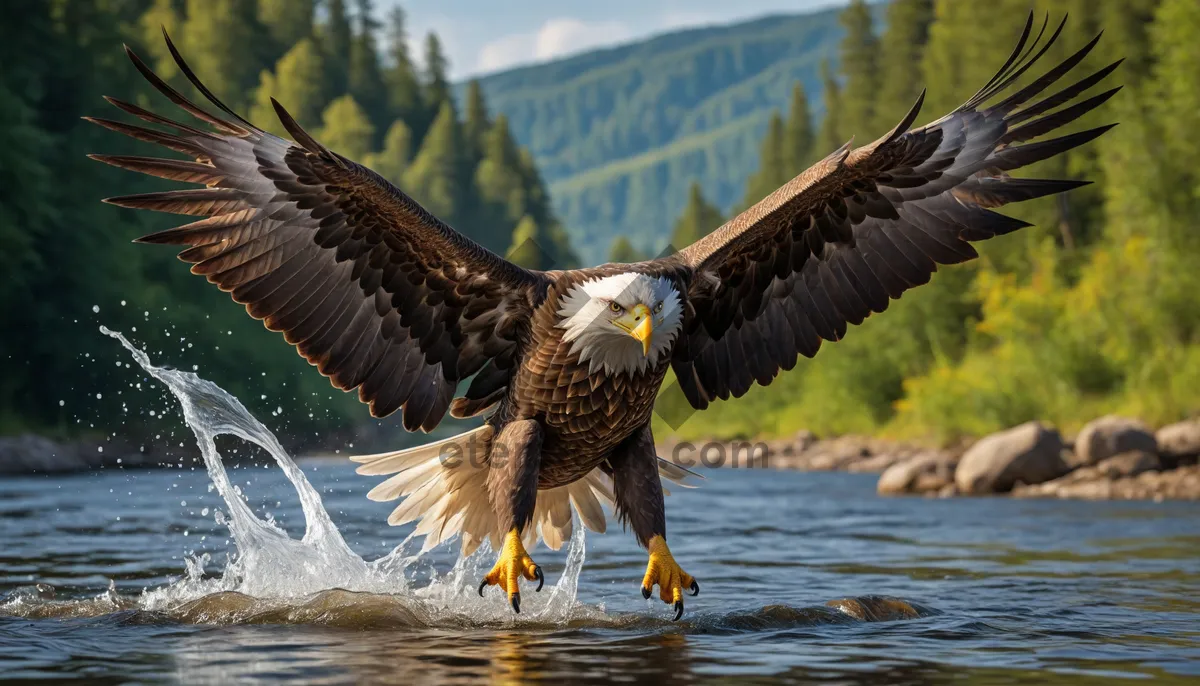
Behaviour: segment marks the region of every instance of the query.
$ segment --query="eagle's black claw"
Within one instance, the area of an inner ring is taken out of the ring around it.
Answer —
[[[680,600],[675,602],[674,607],[675,611],[675,615],[672,621],[678,621],[682,616],[684,609],[684,605],[682,600]]]
[[[535,565],[534,570],[534,575],[539,583],[534,592],[539,592],[542,590],[545,580],[543,572],[540,565]]]
[[[510,600],[511,605],[515,613],[520,614],[520,592],[511,595]]]
[[[641,587],[641,591],[643,598],[648,600],[651,597],[652,589],[648,587]]]
[[[480,582],[478,589],[478,593],[481,598],[484,597],[484,590],[488,584],[487,578]]]
[[[693,580],[690,589],[692,597],[698,596],[700,589],[699,585],[697,581]]]

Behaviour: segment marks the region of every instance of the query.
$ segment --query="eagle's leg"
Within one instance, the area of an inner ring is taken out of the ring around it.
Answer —
[[[683,615],[683,590],[688,589],[694,597],[699,594],[699,585],[693,577],[684,571],[674,559],[666,542],[665,507],[657,456],[650,427],[648,423],[618,447],[609,460],[612,472],[616,510],[619,518],[630,526],[641,545],[649,550],[649,559],[641,590],[644,598],[649,598],[655,585],[659,586],[659,597],[666,603],[674,605],[676,621]]]
[[[519,420],[506,425],[493,442],[489,457],[488,492],[499,530],[506,532],[500,556],[493,568],[484,578],[479,587],[481,597],[486,586],[499,585],[504,589],[515,612],[520,613],[519,578],[539,581],[536,591],[540,591],[544,583],[544,576],[540,567],[533,562],[522,544],[522,533],[532,519],[536,502],[542,435],[541,426],[532,420]]]

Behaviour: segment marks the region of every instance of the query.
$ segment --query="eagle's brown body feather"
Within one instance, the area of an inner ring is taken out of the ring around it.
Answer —
[[[643,372],[632,375],[606,373],[603,369],[592,371],[563,337],[563,331],[558,325],[557,304],[568,289],[583,281],[630,270],[630,265],[608,265],[598,268],[552,273],[553,281],[544,304],[535,311],[532,320],[530,345],[510,385],[508,395],[495,418],[501,422],[513,419],[538,419],[544,428],[539,488],[546,489],[565,485],[583,477],[601,464],[621,442],[650,421],[658,389],[669,367],[669,359],[665,358]],[[686,284],[679,283],[679,291],[686,292]]]

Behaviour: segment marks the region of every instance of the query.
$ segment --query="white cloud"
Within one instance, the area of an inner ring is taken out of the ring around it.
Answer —
[[[613,43],[627,39],[631,33],[621,21],[612,21],[585,22],[571,18],[550,19],[539,29],[536,40],[535,57],[540,60],[546,60],[561,56],[586,50],[598,46]]]
[[[511,34],[503,36],[484,45],[479,51],[474,72],[492,72],[527,62],[544,61],[629,39],[633,35],[624,23],[617,21],[586,22],[575,18],[566,17],[546,20],[535,32]]]

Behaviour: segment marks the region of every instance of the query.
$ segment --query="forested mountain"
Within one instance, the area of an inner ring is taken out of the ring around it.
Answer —
[[[821,61],[835,56],[843,31],[836,10],[798,16],[772,16],[730,26],[709,27],[671,33],[639,42],[482,77],[480,83],[491,107],[507,117],[516,139],[531,150],[548,183],[555,208],[586,262],[603,262],[616,235],[627,235],[642,252],[655,254],[666,245],[673,223],[686,204],[690,182],[699,181],[704,193],[726,212],[742,199],[747,180],[757,166],[759,142],[774,109],[787,109],[794,82],[799,82],[808,94],[813,114],[821,114]]]
[[[29,429],[72,434],[122,424],[129,439],[158,422],[146,401],[118,398],[133,384],[123,352],[97,332],[97,323],[125,331],[155,354],[202,364],[204,373],[258,409],[305,421],[292,434],[309,440],[365,420],[365,407],[335,391],[280,339],[246,316],[242,308],[180,266],[171,250],[129,244],[132,238],[187,221],[101,205],[101,198],[175,186],[90,162],[87,153],[146,154],[152,149],[82,121],[81,116],[124,118],[101,98],[108,94],[184,120],[186,116],[147,85],[120,50],[126,42],[177,89],[193,92],[169,54],[161,33],[165,26],[194,70],[221,99],[265,129],[283,133],[269,100],[273,95],[313,134],[331,148],[374,168],[448,223],[497,252],[533,267],[577,264],[532,156],[517,144],[503,115],[493,117],[480,88],[468,89],[461,112],[452,98],[438,38],[426,36],[421,70],[408,55],[403,12],[397,9],[382,28],[373,18],[372,0],[14,0],[5,3],[6,22],[0,25],[0,229],[0,317],[3,323],[0,352],[7,368],[0,378],[0,433]]]

